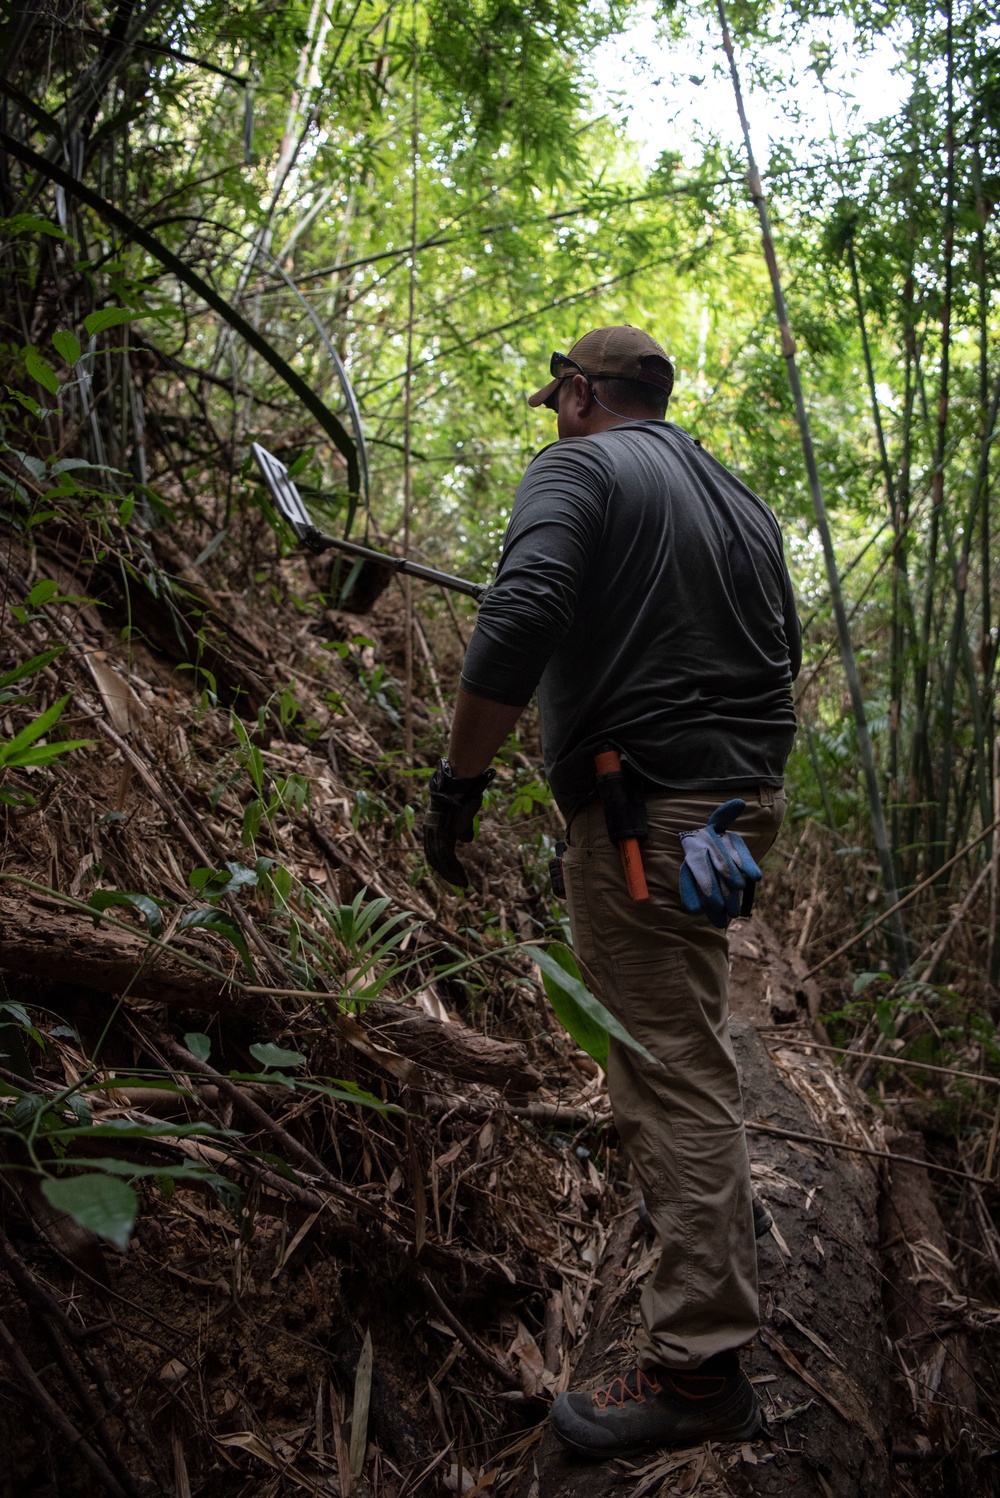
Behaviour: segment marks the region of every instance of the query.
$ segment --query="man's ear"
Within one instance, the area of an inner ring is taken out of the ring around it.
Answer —
[[[593,401],[593,390],[589,379],[584,374],[574,374],[573,379],[573,396],[581,416],[585,416],[591,408]]]

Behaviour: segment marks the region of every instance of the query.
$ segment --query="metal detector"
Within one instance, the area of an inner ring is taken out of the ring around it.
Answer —
[[[295,483],[290,478],[286,467],[259,443],[251,443],[251,450],[261,474],[279,512],[292,528],[299,540],[315,555],[332,548],[352,557],[377,562],[396,572],[418,578],[466,595],[480,601],[488,590],[488,585],[474,583],[396,556],[343,539],[334,538],[322,532],[314,525]]]

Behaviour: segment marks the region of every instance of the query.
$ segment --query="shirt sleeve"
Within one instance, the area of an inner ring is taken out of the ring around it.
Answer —
[[[546,449],[531,463],[517,491],[495,583],[482,602],[462,672],[461,685],[469,694],[520,707],[530,701],[552,653],[571,627],[580,593],[599,550],[613,477],[609,461],[592,438],[562,440]]]
[[[802,635],[800,621],[797,614],[792,586],[789,578],[787,585],[785,613],[785,633],[789,648],[791,676],[794,681],[799,675],[802,664]]]

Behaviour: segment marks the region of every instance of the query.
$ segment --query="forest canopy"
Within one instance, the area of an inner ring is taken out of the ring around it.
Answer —
[[[552,435],[547,416],[525,406],[551,352],[597,322],[636,321],[665,343],[679,369],[672,414],[773,504],[784,526],[813,654],[802,681],[799,794],[852,843],[857,801],[851,726],[843,720],[827,593],[741,150],[708,121],[683,153],[666,149],[647,167],[607,96],[596,108],[595,49],[622,34],[641,12],[625,4],[317,4],[13,8],[5,27],[4,334],[10,366],[5,418],[9,447],[50,473],[67,454],[95,465],[113,495],[133,495],[135,543],[167,514],[185,516],[223,556],[236,529],[257,526],[267,502],[250,467],[248,443],[259,438],[296,472],[327,523],[406,542],[430,560],[487,580],[523,463]],[[991,587],[990,445],[996,414],[998,31],[983,5],[732,7],[730,19],[751,99],[783,98],[788,126],[762,167],[861,666],[900,880],[931,870],[993,816],[993,709],[998,641]],[[647,78],[670,89],[672,48],[688,34],[706,39],[705,72],[724,72],[715,8],[673,5],[660,12]],[[851,57],[876,47],[894,58],[902,106],[883,120],[845,108]],[[795,105],[802,65],[835,107],[826,136]],[[368,464],[363,476],[337,360],[357,395]]]

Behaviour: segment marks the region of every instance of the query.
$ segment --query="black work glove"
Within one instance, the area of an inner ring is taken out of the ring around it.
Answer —
[[[495,770],[489,769],[479,776],[462,779],[453,777],[447,760],[441,760],[429,783],[429,807],[424,817],[423,838],[425,855],[431,868],[451,884],[468,888],[469,878],[455,852],[456,842],[470,843],[474,837],[474,819],[482,804],[483,795],[495,776]]]

